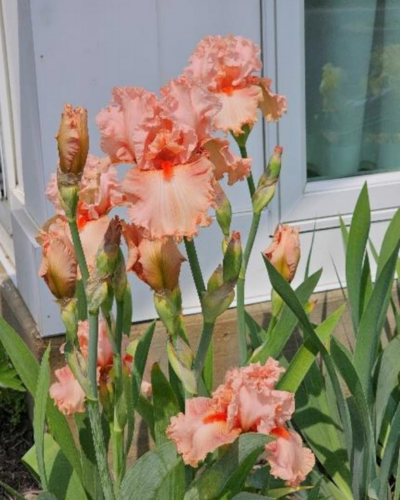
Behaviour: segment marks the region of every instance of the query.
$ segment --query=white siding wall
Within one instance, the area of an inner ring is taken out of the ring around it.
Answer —
[[[24,176],[26,201],[25,209],[14,214],[17,270],[19,288],[41,329],[43,336],[61,332],[58,308],[52,302],[50,293],[36,278],[36,270],[41,256],[33,238],[38,227],[52,214],[52,206],[45,200],[44,192],[47,181],[56,168],[57,156],[55,137],[63,104],[67,102],[88,107],[91,138],[91,153],[101,154],[95,116],[109,101],[111,88],[115,86],[142,85],[154,91],[181,72],[197,42],[205,35],[234,33],[252,38],[257,43],[261,43],[262,21],[260,0],[252,0],[244,4],[243,0],[203,0],[199,2],[184,0],[120,0],[113,2],[106,0],[34,0],[18,0],[18,12],[10,12],[10,16],[18,17],[18,54],[13,62],[13,79],[20,84],[17,107],[20,111],[17,118],[21,124],[20,155]],[[211,228],[203,231],[197,241],[206,278],[221,260],[221,233],[215,223]],[[245,182],[229,190],[235,214],[233,226],[245,235],[249,224],[251,207]],[[135,320],[147,319],[155,316],[150,291],[143,285],[134,279]],[[259,175],[265,164],[263,129],[261,123],[253,133],[249,146],[254,159],[255,176]],[[268,294],[264,281],[259,281],[260,261],[259,255],[248,270],[255,280],[248,292],[251,300]],[[186,310],[193,311],[199,307],[187,264],[182,277]],[[258,245],[258,251],[267,246],[270,229],[265,224]],[[11,11],[16,0],[3,0]]]

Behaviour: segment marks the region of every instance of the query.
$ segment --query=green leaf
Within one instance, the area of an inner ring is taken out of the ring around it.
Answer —
[[[307,338],[304,343],[292,359],[286,371],[278,382],[277,387],[279,389],[295,393],[311,367],[318,353],[318,350],[315,346],[311,338]],[[322,342],[325,344],[329,341],[330,337],[335,329],[346,307],[345,305],[344,305],[330,315],[327,319],[316,328],[316,332]]]
[[[400,238],[400,209],[398,209],[392,219],[387,229],[382,243],[378,260],[377,265],[377,278],[381,274],[387,262],[391,257],[394,251],[398,246]]]
[[[169,441],[166,434],[166,430],[170,423],[172,417],[180,412],[179,404],[174,391],[171,385],[162,372],[158,364],[154,364],[152,369],[151,376],[153,391],[154,425],[155,439],[157,447]],[[156,500],[169,500],[172,498],[183,498],[186,484],[185,473],[185,468],[182,460],[174,470],[169,473],[165,479]]]
[[[320,489],[321,485],[321,479],[314,487],[309,495],[307,500],[318,500],[319,498]]]
[[[349,236],[349,232],[345,223],[342,217],[340,216],[339,216],[342,239],[345,251],[347,250],[348,240]]]
[[[10,325],[0,316],[0,340],[7,352],[13,365],[18,373],[23,383],[30,393],[31,395],[35,395],[37,381],[39,373],[39,364],[34,356],[20,337]]]
[[[153,337],[155,329],[156,323],[155,319],[149,326],[144,334],[139,339],[135,353],[134,359],[132,376],[133,386],[133,404],[135,408],[138,398],[140,394],[142,380],[147,361],[148,355]]]
[[[48,490],[56,496],[60,500],[82,500],[87,498],[81,483],[76,473],[73,469],[58,445],[49,434],[45,434],[44,441],[44,451],[46,476],[48,479]],[[21,459],[34,475],[38,476],[39,472],[36,455],[36,450],[34,445]]]
[[[164,442],[168,441],[166,434],[166,428],[169,426],[172,416],[177,415],[180,410],[179,405],[174,392],[169,382],[161,370],[158,364],[154,364],[152,369],[151,376],[153,391],[153,397],[155,426],[155,437],[157,445],[163,444]]]
[[[151,402],[141,395],[139,398],[136,408],[136,410],[146,424],[153,439],[155,441],[154,418],[154,408]]]
[[[399,361],[400,357],[400,337],[395,337],[385,348],[381,356],[379,367],[380,367],[378,376],[376,392],[376,435],[379,437],[386,410],[392,393],[399,387],[400,365]]]
[[[55,406],[53,401],[50,397],[48,400],[46,413],[50,432],[53,437],[61,449],[64,456],[66,457],[81,480],[83,480],[83,477],[80,452],[79,452],[67,421],[65,417]]]
[[[25,389],[16,371],[13,367],[9,365],[7,360],[7,365],[0,366],[0,389],[11,389],[20,392],[25,392]]]
[[[353,500],[350,486],[351,480],[342,427],[335,403],[335,399],[331,395],[331,386],[326,382],[316,362],[314,362],[306,376],[303,384],[296,393],[296,411],[294,415],[294,420],[297,426],[301,431],[308,444],[327,473],[332,479],[334,483],[343,493],[344,498]]]
[[[365,447],[361,452],[363,462],[367,465],[366,469],[358,467],[352,470],[353,476],[358,475],[362,491],[367,491],[369,482],[375,478],[375,461],[376,453],[373,429],[366,397],[363,388],[362,383],[354,366],[346,351],[342,348],[338,340],[333,337],[331,345],[331,354],[338,369],[350,392],[354,399],[354,404],[352,410],[355,419],[360,425],[353,429],[353,438],[363,432],[365,441]],[[353,444],[354,449],[358,448]]]
[[[78,434],[81,451],[83,478],[83,484],[88,496],[92,500],[101,500],[103,497],[100,478],[96,460],[93,440],[92,431],[89,419],[86,414],[82,414],[76,413],[74,418]]]
[[[264,328],[261,327],[247,311],[245,311],[245,320],[253,350],[254,350],[261,346],[264,340],[266,339],[267,333]]]
[[[123,328],[122,330],[125,335],[129,336],[131,332],[132,324],[132,317],[133,313],[132,306],[132,294],[130,285],[128,284],[124,297],[123,312]]]
[[[265,363],[269,357],[278,358],[293,332],[298,322],[296,315],[291,311],[289,306],[285,306],[278,322],[271,334],[260,348],[255,351],[251,359],[251,363],[258,362]],[[318,282],[323,270],[319,270],[302,283],[297,289],[296,292],[297,297],[302,307],[303,308],[308,301]]]
[[[0,487],[2,488],[8,493],[16,500],[26,500],[26,497],[22,495],[14,489],[5,483],[0,480]]]
[[[40,493],[36,500],[58,500],[56,496],[51,493],[47,492],[43,492],[41,493]]]
[[[48,489],[48,483],[46,475],[44,459],[44,440],[46,417],[46,408],[50,385],[50,368],[49,363],[50,345],[49,343],[42,360],[36,389],[33,424],[34,438],[36,449],[36,454],[39,472],[42,488],[47,491]]]
[[[39,374],[39,364],[30,350],[11,326],[0,316],[0,339],[8,354],[23,383],[32,396],[35,396],[37,382]],[[82,471],[79,453],[67,422],[65,418],[54,405],[53,401],[49,399],[47,406],[47,416],[50,429],[53,436],[72,465],[80,477],[82,477]]]
[[[393,498],[393,500],[400,500],[400,451],[399,449],[398,458],[397,469],[396,473],[395,484],[395,490]]]
[[[134,464],[127,472],[121,486],[121,491],[120,500],[155,500],[165,480],[170,473],[182,463],[181,458],[177,456],[175,445],[172,441],[166,443],[147,453],[134,463]]]
[[[335,368],[327,350],[316,334],[301,304],[290,286],[268,260],[264,258],[265,265],[266,265],[272,286],[290,308],[295,313],[301,324],[305,334],[310,336],[313,341],[320,352],[326,367],[334,389],[343,426],[346,437],[346,442],[349,460],[351,456],[351,438],[352,432],[349,411],[344,396],[341,385],[337,376]]]
[[[383,326],[382,318],[386,318],[386,313],[390,297],[397,258],[400,243],[399,241],[391,256],[387,261],[378,278],[364,313],[361,319],[357,335],[354,359],[354,364],[359,376],[368,400],[370,399],[372,390],[372,369],[376,360],[380,338],[381,329]]]
[[[394,461],[397,457],[396,455],[399,449],[400,441],[400,403],[399,403],[395,414],[391,423],[389,435],[384,455],[381,463],[379,475],[379,481],[378,498],[384,498],[384,495],[389,485],[388,483],[391,470]]]
[[[360,310],[362,315],[364,312],[369,300],[372,293],[373,289],[371,274],[370,263],[368,253],[366,253],[363,267],[362,272],[360,290]]]
[[[311,261],[313,248],[314,246],[316,231],[316,227],[317,221],[315,220],[314,226],[312,234],[312,238],[309,251],[308,254],[306,263],[305,274],[304,279],[306,280],[309,276]]]
[[[268,495],[275,499],[279,499],[286,496],[287,495],[298,492],[312,489],[312,486],[299,486],[297,487],[287,487],[277,488],[272,490],[268,490]]]
[[[348,241],[346,255],[346,278],[349,301],[351,305],[351,309],[354,331],[358,330],[359,321],[361,316],[361,293],[360,289],[362,276],[362,270],[366,248],[370,227],[370,207],[367,184],[364,184],[355,208],[351,224]]]
[[[141,386],[149,352],[155,329],[156,323],[155,319],[149,326],[145,332],[138,341],[134,357],[131,380],[132,398],[132,412],[134,411],[137,405],[141,390]],[[128,454],[132,444],[134,432],[134,419],[129,417],[128,422],[126,445],[126,454]]]
[[[183,500],[210,500],[217,499],[229,492],[228,498],[233,496],[241,490],[245,481],[253,466],[259,456],[267,443],[273,440],[270,436],[259,434],[249,433],[241,436],[231,445],[216,463],[204,471],[199,478],[194,481],[185,496]]]
[[[235,496],[232,500],[274,500],[272,499],[274,498],[261,495],[246,492],[242,492]]]

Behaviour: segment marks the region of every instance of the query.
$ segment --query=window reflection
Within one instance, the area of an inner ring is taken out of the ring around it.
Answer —
[[[400,170],[400,0],[305,0],[306,12],[306,102],[307,124],[307,158],[308,180],[316,180],[345,177],[363,174]]]

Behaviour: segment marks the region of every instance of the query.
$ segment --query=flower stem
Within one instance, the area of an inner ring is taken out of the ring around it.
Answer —
[[[201,377],[205,362],[206,364],[206,381],[207,389],[211,390],[213,382],[213,378],[214,368],[213,363],[214,361],[212,335],[214,324],[204,322],[199,345],[194,364],[194,369],[197,381]],[[194,241],[184,238],[185,246],[188,257],[191,270],[198,296],[202,306],[202,297],[206,289],[200,266]],[[200,351],[205,349],[205,352]]]
[[[89,348],[88,363],[89,379],[91,383],[95,400],[89,400],[87,405],[89,417],[91,424],[97,464],[105,500],[115,500],[114,491],[108,465],[107,455],[102,426],[98,399],[97,376],[97,360],[98,338],[98,313],[89,313]]]
[[[80,303],[81,310],[86,311],[85,315],[87,318],[87,303],[86,288],[87,282],[89,278],[89,273],[87,264],[82,245],[76,221],[76,217],[68,221],[73,242],[79,266],[81,273],[83,285],[83,292],[80,296],[81,304]]]
[[[89,273],[87,264],[79,234],[79,231],[77,225],[75,217],[74,219],[69,219],[69,225],[74,246],[81,273],[84,286],[86,287],[86,284],[89,277]]]
[[[113,491],[112,480],[109,471],[105,444],[104,439],[100,413],[98,403],[98,401],[93,401],[89,400],[87,405],[89,417],[91,425],[95,450],[97,466],[99,472],[100,480],[104,495],[104,500],[115,500],[114,489]]]
[[[254,197],[253,196],[255,192],[255,186],[254,179],[252,173],[249,173],[251,174],[247,177],[247,181],[250,194],[250,197]],[[245,159],[249,157],[248,156],[247,149],[245,145],[241,146],[239,146],[240,154],[241,152],[241,157]]]
[[[115,382],[114,420],[112,428],[113,456],[114,470],[116,481],[115,489],[118,496],[121,482],[125,474],[126,466],[126,459],[124,451],[124,426],[120,420],[121,399],[123,394],[123,380],[121,351],[123,323],[123,301],[117,301],[117,311],[115,337],[113,359]]]
[[[211,344],[213,331],[215,323],[210,323],[206,322],[203,324],[203,328],[199,344],[195,358],[193,367],[197,382],[200,379],[204,366],[209,349]]]
[[[88,374],[95,399],[87,401],[87,409],[93,437],[97,466],[99,472],[101,484],[104,495],[104,500],[115,500],[115,496],[109,469],[100,411],[98,399],[97,374],[98,325],[98,312],[89,314],[89,343],[88,366]],[[89,276],[88,268],[75,217],[68,220],[76,254],[82,277],[82,281],[85,289],[85,294],[82,294],[82,298],[85,302],[84,306],[87,311],[86,294],[86,287]]]
[[[201,303],[202,301],[202,295],[206,289],[201,270],[194,241],[184,238],[185,247],[187,253],[192,274],[198,295]]]
[[[97,381],[97,361],[98,339],[98,312],[96,313],[89,313],[89,342],[88,365],[88,373],[94,396],[97,398],[98,394]]]
[[[237,285],[237,303],[238,325],[239,362],[241,366],[245,365],[247,361],[247,345],[246,334],[245,311],[245,281],[247,268],[260,222],[261,214],[253,212],[251,227],[243,256],[242,264]],[[254,187],[254,182],[252,178],[251,179],[252,186]],[[251,192],[250,183],[249,184],[250,193]]]

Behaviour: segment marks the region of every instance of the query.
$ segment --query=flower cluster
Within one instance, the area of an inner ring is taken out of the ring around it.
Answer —
[[[167,432],[168,437],[174,441],[185,463],[195,467],[217,448],[235,441],[239,434],[249,432],[257,432],[277,437],[274,441],[266,445],[266,455],[273,475],[286,481],[289,486],[296,486],[302,482],[314,466],[315,458],[311,451],[303,446],[300,436],[294,431],[288,428],[287,423],[291,418],[295,408],[294,394],[275,389],[275,385],[284,370],[274,359],[269,358],[265,365],[253,364],[243,368],[235,368],[228,371],[224,383],[214,391],[211,398],[200,397],[186,400],[186,411],[173,418]]]
[[[233,303],[236,286],[238,300],[241,304],[241,356],[247,356],[244,310],[244,284],[246,269],[262,212],[274,196],[281,169],[282,147],[276,146],[265,171],[256,185],[251,175],[252,161],[247,155],[246,142],[260,111],[267,121],[277,121],[286,111],[286,98],[271,92],[271,80],[258,76],[261,69],[260,49],[247,38],[228,36],[207,37],[199,43],[182,74],[162,88],[159,96],[140,87],[113,88],[110,104],[97,115],[104,157],[90,156],[86,109],[65,106],[58,135],[59,163],[57,173],[50,180],[46,193],[57,214],[44,225],[38,238],[43,254],[40,272],[60,306],[68,340],[63,349],[67,364],[54,372],[57,380],[50,388],[50,394],[60,411],[68,415],[85,412],[88,406],[102,410],[109,422],[114,441],[114,454],[117,481],[122,481],[123,471],[125,429],[132,394],[126,395],[134,354],[139,364],[133,345],[126,353],[122,348],[122,335],[130,332],[131,300],[126,271],[132,272],[153,289],[155,306],[168,335],[167,353],[170,364],[187,395],[196,395],[205,364],[215,320]],[[281,478],[290,486],[298,486],[314,466],[315,458],[311,451],[303,446],[301,437],[287,425],[295,409],[294,394],[275,388],[284,369],[271,357],[264,365],[256,364],[228,371],[225,381],[208,397],[186,398],[186,411],[172,418],[166,434],[174,442],[185,463],[195,467],[217,448],[232,443],[241,433],[256,432],[275,438],[264,448],[273,475]],[[185,259],[178,247],[183,238],[186,246],[206,325],[196,355],[191,350],[184,322],[179,281],[181,266]],[[211,223],[213,209],[223,234],[223,259],[205,285],[196,257],[193,239],[199,229]],[[300,256],[298,231],[287,226],[277,227],[273,242],[264,254],[288,282],[292,281]],[[229,185],[248,178],[253,210],[252,228],[243,253],[240,233],[231,228],[232,208],[220,182],[224,178]],[[128,222],[109,215],[116,206],[127,208]],[[229,132],[240,148],[241,156],[235,155],[227,138]],[[118,164],[129,164],[124,180],[118,180]],[[121,240],[126,243],[127,253],[120,250]],[[148,393],[149,385],[143,382],[142,391]],[[147,348],[136,351],[142,357]],[[212,379],[206,388],[211,391]],[[76,321],[81,317],[90,321]]]
[[[61,412],[67,415],[85,412],[85,405],[86,395],[83,389],[73,373],[70,367],[67,365],[55,371],[57,381],[52,384],[50,390],[50,395],[55,402]],[[102,398],[103,402],[112,389],[113,369],[113,349],[109,337],[108,327],[105,321],[101,321],[99,325],[99,334],[97,354],[97,374],[99,391]],[[77,335],[79,346],[79,350],[84,360],[87,360],[89,351],[89,328],[88,321],[80,321],[78,325]],[[133,361],[133,356],[126,352],[123,357],[123,370],[130,374]],[[141,390],[143,394],[148,395],[151,391],[151,385],[147,382],[143,380]],[[63,354],[65,346],[63,345],[60,350]]]

